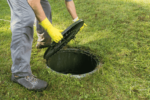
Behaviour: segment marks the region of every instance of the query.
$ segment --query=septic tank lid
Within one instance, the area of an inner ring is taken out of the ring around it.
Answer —
[[[44,59],[47,59],[58,51],[64,47],[62,46],[65,46],[71,39],[75,38],[75,36],[79,31],[82,26],[83,26],[84,22],[81,18],[80,20],[79,20],[72,24],[65,30],[62,32],[63,38],[59,43],[51,42],[53,43],[49,46],[44,55]]]

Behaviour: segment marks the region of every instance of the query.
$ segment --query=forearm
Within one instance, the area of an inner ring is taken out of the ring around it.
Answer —
[[[65,1],[66,6],[68,11],[72,17],[74,19],[78,17],[76,12],[75,5],[73,1],[67,1],[69,2]]]
[[[40,0],[28,0],[29,5],[30,5],[34,12],[38,21],[40,22],[44,20],[46,17],[46,16],[42,7],[40,3]]]

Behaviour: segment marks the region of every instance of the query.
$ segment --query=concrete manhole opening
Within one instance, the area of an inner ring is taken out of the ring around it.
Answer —
[[[58,73],[67,74],[76,75],[74,76],[80,75],[78,76],[84,75],[85,77],[85,74],[92,73],[96,71],[97,69],[97,65],[98,67],[100,63],[99,62],[97,58],[93,55],[87,52],[82,50],[69,48],[70,49],[62,50],[61,50],[52,56],[47,59],[47,66],[52,70]]]

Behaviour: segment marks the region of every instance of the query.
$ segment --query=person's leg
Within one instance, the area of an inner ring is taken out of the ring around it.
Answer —
[[[11,68],[12,74],[12,78],[11,78],[13,82],[16,82],[31,90],[43,89],[44,88],[48,85],[47,84],[46,82],[35,78],[32,74],[30,64],[30,59],[32,46],[33,36],[33,25],[35,17],[35,15],[33,11],[29,5],[28,6],[27,0],[7,0],[9,5],[11,9],[11,28],[12,34],[11,51],[12,61],[13,63]]]
[[[33,37],[33,25],[35,17],[34,13],[30,6],[28,4],[26,0],[8,0],[9,5],[11,9],[11,27],[12,35],[11,50],[12,62],[13,62],[11,70],[12,70],[12,74],[19,76],[27,76],[32,75],[31,69],[30,66],[30,60],[31,52]]]
[[[42,26],[38,24],[40,23],[36,20],[36,26],[37,34],[38,38],[36,47],[39,48],[47,47],[50,46],[51,42],[51,39],[49,35],[43,28],[44,27],[40,27]],[[41,4],[46,15],[50,22],[52,23],[52,21],[51,8],[49,2],[46,0],[41,0]]]

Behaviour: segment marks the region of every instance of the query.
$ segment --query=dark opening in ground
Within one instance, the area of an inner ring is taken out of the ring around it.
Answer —
[[[92,71],[96,68],[98,64],[98,60],[94,58],[94,56],[84,51],[83,51],[76,49],[69,49],[67,50],[61,50],[48,59],[47,60],[47,66],[53,70],[60,73],[66,74],[70,73],[69,74],[75,75],[88,73]]]

